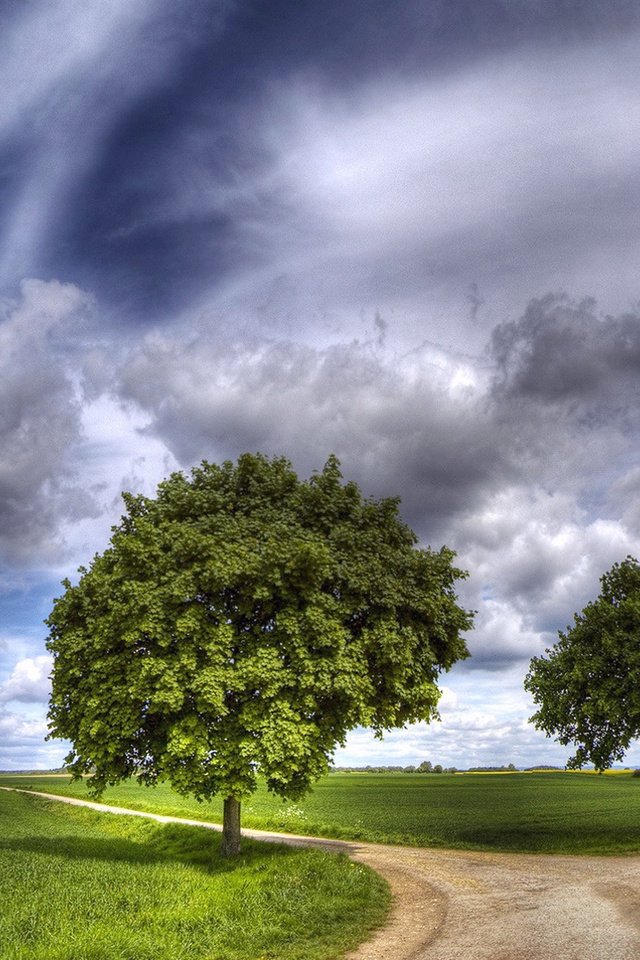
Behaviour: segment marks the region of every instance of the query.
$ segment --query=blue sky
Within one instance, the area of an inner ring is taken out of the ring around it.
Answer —
[[[451,546],[470,575],[460,599],[478,612],[469,660],[443,677],[442,723],[391,733],[382,744],[358,730],[335,758],[342,763],[440,762],[446,765],[563,763],[569,753],[527,725],[532,708],[521,686],[528,664],[599,590],[598,578],[614,562],[640,553],[640,326],[639,241],[640,10],[628,0],[421,0],[282,3],[59,0],[3,1],[0,44],[0,769],[58,765],[66,747],[44,741],[49,669],[43,623],[62,578],[104,548],[120,512],[120,491],[152,492],[169,471],[250,451],[286,454],[305,476],[335,453],[368,495],[401,495],[404,514],[425,544]],[[640,766],[637,743],[626,759]]]

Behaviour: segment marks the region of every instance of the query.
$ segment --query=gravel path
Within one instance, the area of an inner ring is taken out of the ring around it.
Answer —
[[[258,839],[342,851],[377,870],[388,880],[395,896],[390,922],[367,943],[349,955],[349,960],[640,960],[640,856],[592,857],[503,854],[434,850],[317,839],[246,829],[242,834]],[[33,791],[19,791],[107,812],[148,817],[159,822],[179,822],[220,830],[216,824],[137,811]]]

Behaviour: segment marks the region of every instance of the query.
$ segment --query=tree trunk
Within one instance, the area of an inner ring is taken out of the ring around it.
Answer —
[[[223,815],[223,824],[221,853],[223,857],[237,856],[240,852],[240,820],[241,806],[240,801],[233,797],[224,798]]]

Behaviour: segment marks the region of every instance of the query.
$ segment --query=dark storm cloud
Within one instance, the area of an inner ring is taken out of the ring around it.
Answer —
[[[531,302],[521,319],[497,327],[493,332],[490,350],[498,369],[492,392],[498,407],[522,414],[522,409],[553,410],[553,416],[563,415],[579,426],[602,424],[624,428],[637,427],[640,410],[640,316],[632,312],[618,317],[599,317],[592,301],[573,303],[568,298],[551,296]]]
[[[427,346],[398,358],[376,340],[314,348],[287,341],[218,341],[209,331],[184,325],[163,336],[149,336],[123,365],[117,389],[125,401],[134,403],[151,417],[148,430],[160,438],[185,467],[202,458],[235,457],[245,450],[290,454],[303,473],[319,467],[331,451],[341,456],[346,473],[358,479],[371,494],[401,494],[406,516],[424,537],[437,536],[459,517],[471,516],[499,490],[536,485],[556,499],[558,514],[567,517],[567,499],[597,488],[603,463],[634,466],[628,436],[640,428],[640,318],[633,314],[600,318],[591,302],[573,304],[568,298],[551,296],[533,301],[519,320],[496,326],[490,339],[488,371],[468,358]],[[562,553],[551,558],[544,540],[527,548],[526,564],[505,572],[513,596],[545,590],[567,560]],[[497,544],[479,528],[464,534],[495,548],[508,534],[497,527]],[[513,510],[515,516],[527,510],[525,497]],[[545,516],[555,506],[544,502]]]
[[[376,352],[371,344],[348,343],[316,350],[287,342],[225,345],[194,338],[184,331],[184,340],[150,341],[123,367],[119,393],[152,415],[150,428],[185,466],[202,458],[235,457],[247,449],[272,454],[286,452],[304,474],[320,468],[331,451],[341,458],[345,474],[361,482],[368,494],[402,494],[404,515],[426,535],[437,536],[451,514],[473,503],[478,491],[491,484],[506,468],[488,423],[473,398],[450,390],[451,372],[442,368],[443,355],[415,355],[395,364]]]
[[[480,618],[470,643],[477,655],[470,670],[489,660],[495,666],[540,652],[543,637],[552,639],[596,593],[600,574],[629,553],[637,553],[640,419],[640,315],[631,312],[615,316],[602,316],[592,301],[575,302],[564,296],[549,296],[533,300],[518,320],[494,328],[488,352],[495,372],[488,383],[485,412],[492,423],[496,440],[513,472],[491,491],[482,508],[452,518],[451,538],[483,586]]]

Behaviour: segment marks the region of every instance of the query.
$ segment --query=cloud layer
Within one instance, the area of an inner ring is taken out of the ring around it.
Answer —
[[[341,458],[345,475],[358,481],[369,495],[401,495],[404,515],[425,542],[453,546],[471,578],[460,586],[463,603],[478,611],[469,662],[457,668],[460,712],[432,734],[444,750],[469,722],[501,734],[516,758],[542,746],[540,738],[523,734],[525,698],[512,690],[510,720],[498,723],[493,691],[485,708],[464,716],[464,693],[473,690],[472,676],[522,676],[531,655],[540,653],[596,591],[599,574],[637,547],[637,506],[621,492],[637,489],[638,389],[637,374],[640,316],[630,313],[615,317],[600,316],[593,303],[575,303],[562,296],[533,301],[518,320],[495,326],[485,350],[475,357],[427,344],[403,354],[393,349],[393,326],[374,322],[371,338],[315,347],[288,340],[218,340],[205,322],[180,321],[102,355],[93,301],[75,287],[31,282],[23,285],[21,302],[8,305],[5,326],[8,410],[5,445],[14,444],[12,497],[6,497],[4,562],[51,562],[51,536],[63,536],[71,517],[76,533],[66,551],[80,550],[79,529],[91,550],[100,548],[118,511],[117,485],[152,492],[154,481],[176,466],[186,468],[200,459],[234,458],[245,450],[288,454],[303,476],[320,467],[331,451]],[[46,700],[46,680],[37,672],[48,660],[37,655],[18,662],[0,688],[2,702]],[[37,373],[49,386],[45,417],[40,392],[26,389]],[[77,485],[82,461],[93,492]],[[122,469],[107,479],[103,472],[107,463]],[[488,757],[478,734],[476,754]],[[74,332],[74,350],[66,346],[69,330]],[[418,742],[407,735],[403,750]],[[63,345],[59,368],[52,362]],[[385,750],[397,749],[393,736]]]

